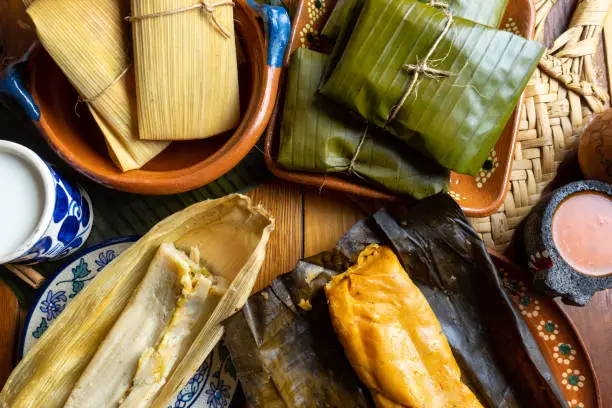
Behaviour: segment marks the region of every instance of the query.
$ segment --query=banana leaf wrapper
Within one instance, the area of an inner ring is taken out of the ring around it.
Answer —
[[[333,58],[326,72],[326,77],[321,89],[322,94],[338,102],[370,123],[387,130],[414,147],[429,155],[446,168],[461,173],[475,175],[481,167],[489,152],[500,136],[544,50],[543,45],[506,32],[492,29],[455,16],[448,28],[449,18],[445,12],[422,3],[410,0],[367,0],[351,35],[339,58]],[[424,63],[439,73],[425,72],[417,75],[406,66],[417,66]],[[399,103],[407,95],[405,103]],[[394,109],[398,113],[392,118]]]
[[[427,299],[441,325],[463,374],[463,379],[478,396],[485,406],[492,408],[517,407],[563,407],[565,401],[543,356],[528,328],[508,296],[483,243],[470,226],[457,204],[447,195],[438,195],[421,201],[413,206],[403,204],[381,211],[355,225],[338,243],[334,250],[300,261],[295,270],[276,279],[269,287],[251,297],[241,312],[227,320],[225,338],[244,390],[252,406],[295,407],[337,406],[310,390],[325,390],[328,394],[344,395],[343,406],[374,406],[362,385],[356,382],[332,329],[323,288],[331,277],[343,272],[354,257],[370,244],[388,245],[396,252],[404,268]]]
[[[44,407],[49,408],[64,407],[69,394],[132,297],[144,276],[161,243],[172,242],[183,251],[196,246],[208,269],[232,282],[183,357],[174,368],[150,405],[157,408],[170,406],[176,395],[187,383],[223,335],[224,329],[223,321],[242,307],[252,290],[265,256],[265,248],[275,222],[264,209],[252,205],[248,197],[235,194],[215,200],[200,202],[170,216],[160,222],[102,271],[66,308],[12,372],[0,393],[0,408]]]
[[[448,190],[449,174],[447,170],[422,154],[373,126],[368,126],[345,112],[343,108],[316,93],[327,56],[305,48],[299,48],[292,56],[288,75],[280,138],[278,159],[279,165],[292,170],[322,173],[343,173],[366,180],[395,194],[412,196],[420,199]],[[355,160],[351,168],[351,162],[354,156]],[[360,148],[362,138],[366,138]]]
[[[451,0],[438,2],[443,3],[448,5],[448,9],[455,15],[474,22],[494,28],[499,26],[507,6],[509,0]],[[331,39],[336,39],[341,32],[347,27],[347,22],[351,21],[352,16],[360,11],[363,6],[364,0],[338,0],[331,13],[321,33],[323,35]]]

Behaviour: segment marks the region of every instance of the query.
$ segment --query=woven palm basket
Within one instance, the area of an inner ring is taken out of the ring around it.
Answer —
[[[525,97],[508,193],[503,205],[492,216],[481,218],[470,218],[472,224],[488,246],[499,251],[504,251],[510,243],[515,230],[537,202],[548,185],[555,177],[559,165],[570,151],[576,148],[580,134],[593,115],[606,109],[609,99],[607,90],[597,84],[598,76],[595,67],[595,56],[599,47],[601,35],[612,0],[580,0],[577,5],[568,30],[559,36],[545,54],[525,91]],[[557,0],[538,0],[536,4],[536,39],[543,41],[545,20]]]

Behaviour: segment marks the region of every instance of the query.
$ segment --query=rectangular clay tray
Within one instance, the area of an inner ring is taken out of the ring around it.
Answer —
[[[487,161],[477,177],[452,173],[450,177],[450,195],[457,201],[468,216],[477,217],[487,216],[495,212],[502,204],[508,189],[509,180],[512,167],[515,144],[523,109],[522,99],[512,115],[495,147],[491,151]],[[298,183],[331,189],[376,199],[394,200],[398,197],[369,185],[362,180],[335,174],[308,173],[289,170],[280,167],[276,161],[278,146],[285,82],[283,77],[283,86],[278,95],[274,111],[266,133],[265,154],[267,166],[273,174],[280,178]],[[291,55],[299,46],[325,51],[327,41],[318,36],[337,0],[301,0],[295,15],[290,40],[284,62],[286,68]],[[511,0],[499,28],[530,39],[533,39],[535,23],[535,8],[531,0]]]

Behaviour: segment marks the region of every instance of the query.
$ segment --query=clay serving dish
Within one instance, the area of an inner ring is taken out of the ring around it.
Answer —
[[[592,361],[580,335],[571,320],[557,303],[550,297],[542,294],[533,287],[531,275],[520,267],[495,251],[489,250],[504,286],[535,339],[559,386],[567,401],[570,408],[597,408],[602,407],[602,403],[598,380],[593,367]]]
[[[451,173],[450,194],[460,205],[468,216],[486,216],[492,214],[501,206],[506,195],[513,161],[514,148],[523,110],[523,104],[521,100],[484,166],[477,177]],[[323,174],[300,172],[284,169],[276,161],[278,147],[280,123],[282,119],[283,93],[281,89],[270,124],[266,132],[265,154],[268,167],[274,175],[283,179],[312,186],[328,188],[371,198],[393,200],[397,197],[365,183],[361,179],[344,177],[337,174]],[[328,18],[337,0],[301,0],[294,18],[293,26],[285,60],[286,67],[291,55],[297,48],[302,47],[324,50],[324,41],[318,35]],[[533,38],[535,25],[535,7],[532,0],[510,0],[500,28],[527,38]]]
[[[18,64],[8,68],[2,88],[10,93],[20,102],[37,125],[49,144],[61,158],[78,171],[105,186],[134,193],[145,194],[171,194],[183,192],[205,185],[223,175],[236,165],[253,147],[263,132],[272,112],[280,80],[282,60],[290,33],[290,20],[284,8],[257,4],[252,0],[237,0],[234,12],[237,36],[247,61],[239,66],[242,118],[240,124],[234,131],[203,140],[173,143],[163,152],[140,169],[122,173],[109,158],[102,134],[84,106],[77,107],[78,116],[75,112],[76,92],[48,54],[40,47],[33,52],[29,64],[30,96],[20,82]],[[257,14],[263,18],[266,34],[257,18]]]

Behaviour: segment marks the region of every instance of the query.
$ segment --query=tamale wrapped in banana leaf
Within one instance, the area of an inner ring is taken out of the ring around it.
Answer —
[[[414,0],[366,0],[356,25],[339,58],[333,60],[321,89],[324,95],[338,102],[370,123],[387,130],[433,158],[444,167],[459,173],[476,174],[503,130],[544,50],[542,45],[507,32],[489,28],[455,16],[445,11]]]
[[[85,407],[117,406],[116,398],[124,391],[124,407],[144,406],[165,408],[171,405],[177,393],[183,388],[223,335],[224,329],[223,321],[242,307],[250,294],[265,256],[265,247],[273,227],[273,221],[265,210],[252,205],[246,196],[232,195],[195,204],[163,220],[111,263],[71,302],[14,370],[0,393],[0,408],[46,407],[57,408],[66,406]],[[219,286],[212,278],[204,280],[205,271],[192,267],[191,263],[201,266],[217,277],[225,278],[229,284],[212,309],[203,295],[214,297],[214,293],[198,293],[198,287],[218,290]],[[133,393],[144,395],[144,399],[132,398]],[[176,250],[191,254],[188,260]]]
[[[495,28],[499,27],[509,0],[440,0],[436,2],[439,5],[446,4],[448,9],[454,15],[484,25]],[[347,22],[351,20],[351,16],[359,12],[365,0],[338,0],[331,13],[322,31],[322,35],[332,39],[336,39],[346,26]]]
[[[354,370],[369,389],[377,406],[382,408],[395,406],[443,408],[451,407],[482,408],[481,404],[472,392],[461,380],[461,373],[438,321],[427,301],[403,269],[391,248],[372,244],[359,253],[357,262],[345,272],[332,278],[325,288],[333,326]]]
[[[76,2],[69,0],[25,0],[27,12],[35,24],[38,36],[42,44],[87,104],[103,133],[111,158],[122,171],[140,168],[168,146],[168,142],[157,142],[143,141],[138,138],[138,132],[134,78],[134,72],[129,56],[130,43],[128,27],[122,18],[129,13],[129,5],[117,0],[84,0]]]
[[[216,135],[236,127],[240,119],[240,107],[238,83],[238,70],[233,15],[234,0],[218,0],[199,2],[191,0],[132,0],[132,13],[130,18],[133,35],[140,139],[152,140],[178,140],[201,139]]]
[[[400,204],[379,212],[354,226],[339,242],[336,249],[299,262],[294,271],[278,278],[267,288],[251,297],[241,312],[231,317],[227,322],[225,339],[248,399],[253,407],[267,407],[267,401],[274,401],[276,407],[325,407],[328,401],[316,397],[308,398],[307,389],[327,389],[330,395],[348,389],[353,391],[355,398],[349,395],[342,406],[375,406],[361,383],[340,383],[339,379],[354,378],[345,374],[350,364],[340,356],[338,340],[333,334],[329,311],[323,290],[333,277],[344,272],[352,259],[371,244],[386,245],[394,251],[403,267],[425,298],[436,316],[461,371],[463,380],[472,390],[483,405],[489,408],[532,407],[544,408],[565,406],[565,401],[543,356],[528,328],[511,301],[482,241],[470,226],[457,204],[448,195],[436,195],[412,205]],[[382,339],[389,347],[393,347],[393,338]],[[338,373],[337,377],[320,375],[328,371]]]
[[[327,56],[305,48],[299,48],[292,56],[288,73],[278,155],[277,159],[280,165],[291,170],[326,173],[341,173],[367,180],[399,195],[409,195],[419,199],[430,196],[448,189],[449,179],[448,171],[430,159],[396,139],[373,126],[369,127],[347,114],[343,108],[316,94]]]

